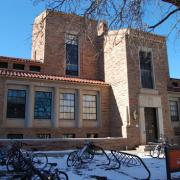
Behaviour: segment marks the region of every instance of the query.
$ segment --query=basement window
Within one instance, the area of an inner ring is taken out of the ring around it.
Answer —
[[[63,134],[63,138],[75,138],[75,134]]]
[[[0,68],[8,68],[8,63],[6,62],[0,62]]]
[[[24,64],[13,64],[13,69],[20,70],[24,70]]]
[[[23,139],[23,134],[7,134],[7,138],[10,139]]]
[[[40,66],[30,66],[29,70],[30,68],[30,71],[39,72],[40,72],[41,68]]]
[[[42,139],[47,139],[51,138],[51,134],[47,133],[43,133],[41,134],[37,134],[37,138]]]
[[[87,138],[97,138],[98,136],[98,134],[96,133],[88,133],[87,136]]]

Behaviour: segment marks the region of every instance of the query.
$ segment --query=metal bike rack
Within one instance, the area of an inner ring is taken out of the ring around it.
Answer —
[[[105,155],[108,161],[108,162],[104,164],[99,164],[95,166],[97,166],[110,165],[111,161],[110,157],[108,155],[102,147],[98,146],[93,146],[97,148],[96,149],[100,150],[101,152],[102,150],[102,155]],[[96,153],[95,154],[96,156]]]
[[[146,165],[140,157],[136,155],[123,152],[114,150],[111,150],[111,153],[114,158],[114,160],[116,160],[117,167],[116,165],[116,167],[112,167],[108,168],[110,170],[117,169],[121,167],[121,165],[128,166],[126,167],[138,166],[142,166],[144,168],[148,175],[147,178],[143,178],[146,179],[150,179],[151,175],[151,173]],[[112,158],[111,159],[112,161]]]

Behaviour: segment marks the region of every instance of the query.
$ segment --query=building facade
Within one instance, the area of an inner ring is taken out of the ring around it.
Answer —
[[[99,23],[93,20],[85,20],[81,17],[75,15],[49,11],[45,11],[35,19],[33,28],[32,45],[32,59],[23,59],[0,56],[0,108],[0,138],[70,138],[79,137],[87,138],[94,137],[121,137],[135,146],[159,139],[161,135],[169,137],[170,140],[178,142],[180,138],[180,80],[170,78],[169,73],[166,46],[165,37],[129,29],[124,29],[116,31],[107,31],[105,23]]]

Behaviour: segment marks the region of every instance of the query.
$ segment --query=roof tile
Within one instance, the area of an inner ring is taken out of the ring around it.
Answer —
[[[20,71],[10,70],[4,69],[0,69],[0,77],[11,77],[15,78],[15,77],[19,78],[36,79],[49,80],[56,81],[60,81],[71,82],[78,83],[91,84],[104,85],[108,86],[110,85],[102,81],[92,80],[76,78],[66,77],[51,75],[39,73],[28,72]]]

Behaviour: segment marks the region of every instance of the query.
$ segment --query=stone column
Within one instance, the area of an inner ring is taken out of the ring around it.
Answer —
[[[139,117],[140,129],[140,138],[141,144],[146,144],[146,135],[145,120],[144,107],[140,107],[139,113]]]
[[[54,96],[53,101],[54,101],[53,105],[53,109],[52,113],[53,111],[52,122],[52,127],[54,128],[58,128],[59,126],[59,103],[60,99],[59,96],[60,98],[59,93],[59,87],[55,87],[54,90]]]
[[[159,136],[162,135],[164,135],[163,122],[163,117],[162,108],[157,108],[158,110],[157,109],[158,116],[157,121],[158,119],[159,134]]]
[[[34,112],[34,98],[35,100],[34,93],[35,95],[34,89],[34,85],[30,84],[29,86],[27,98],[27,110],[25,122],[25,127],[30,128],[33,126]]]
[[[77,121],[77,127],[80,128],[83,126],[83,116],[82,118],[83,114],[83,99],[82,90],[80,89],[78,89],[77,96],[77,101],[74,101],[77,103],[75,105],[76,109],[75,110],[77,113],[76,117],[75,117]]]

